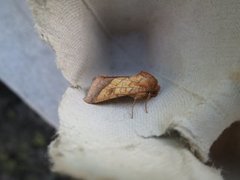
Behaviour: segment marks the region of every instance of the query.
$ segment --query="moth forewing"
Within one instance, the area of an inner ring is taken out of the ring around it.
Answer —
[[[89,89],[87,95],[84,99],[85,102],[90,104],[99,103],[96,101],[96,97],[98,97],[100,92],[114,79],[110,77],[100,76],[99,76],[94,78],[90,88]]]
[[[90,104],[100,103],[101,102],[125,96],[129,96],[133,98],[134,100],[132,107],[132,117],[133,115],[133,108],[136,101],[140,99],[146,99],[145,104],[145,110],[147,113],[147,102],[151,97],[155,97],[158,93],[160,89],[160,87],[157,80],[154,76],[147,72],[141,71],[141,72],[135,75],[131,76],[99,76],[94,79],[90,88],[85,98],[84,97],[84,101]]]

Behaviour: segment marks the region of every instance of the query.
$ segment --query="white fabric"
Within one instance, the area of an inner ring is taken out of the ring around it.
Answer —
[[[86,1],[76,0],[64,1],[50,0],[41,2],[32,0],[31,4],[38,23],[38,30],[55,49],[59,66],[67,80],[76,88],[69,88],[63,98],[59,111],[61,119],[59,133],[59,139],[52,143],[50,150],[55,170],[64,172],[76,176],[112,177],[119,179],[131,179],[149,176],[153,179],[160,178],[162,174],[166,174],[166,178],[173,179],[172,171],[169,171],[170,166],[160,166],[161,162],[167,163],[173,153],[184,162],[186,158],[192,158],[191,167],[198,163],[190,154],[182,154],[180,149],[167,143],[161,138],[155,141],[151,138],[173,131],[178,131],[183,139],[190,145],[190,150],[203,162],[207,161],[210,146],[223,130],[240,117],[239,107],[240,103],[240,53],[239,49],[240,45],[239,27],[240,21],[240,5],[238,0],[226,1],[222,0],[204,1],[180,1],[176,0],[166,1],[142,1],[138,0],[126,1],[104,1],[90,0]],[[148,71],[157,77],[161,86],[161,92],[156,98],[152,98],[148,104],[149,113],[145,114],[143,104],[139,103],[135,106],[134,119],[130,119],[130,110],[131,102],[107,103],[103,105],[89,105],[82,100],[93,77],[100,74],[109,75],[128,75],[136,73],[141,70]],[[211,179],[211,170],[203,166],[186,174],[182,169],[188,168],[185,163],[176,164],[177,173],[181,173],[183,179],[193,177],[197,179],[197,173],[203,173]],[[126,149],[121,148],[128,146],[135,148]],[[213,173],[217,177],[219,173]],[[58,142],[58,146],[53,145]]]
[[[99,179],[143,180],[147,179],[156,180],[160,179],[169,180],[177,179],[182,180],[190,179],[199,180],[205,179],[210,180],[221,180],[220,172],[204,165],[195,158],[177,139],[171,138],[144,138],[138,135],[135,131],[136,118],[132,119],[128,118],[127,108],[123,108],[128,104],[120,104],[113,106],[116,108],[111,108],[112,104],[104,106],[102,112],[103,113],[99,114],[100,109],[97,106],[93,113],[92,106],[87,106],[83,103],[78,102],[84,97],[79,91],[73,88],[68,88],[65,94],[59,110],[61,119],[60,123],[59,136],[50,146],[50,155],[54,163],[53,170],[58,172],[65,173],[77,178],[90,179],[90,180]],[[118,119],[120,113],[125,115],[125,119]],[[90,112],[93,117],[89,117]],[[108,113],[105,111],[110,108]]]

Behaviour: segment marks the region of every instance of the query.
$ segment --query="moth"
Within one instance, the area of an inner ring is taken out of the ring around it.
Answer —
[[[95,104],[113,99],[118,98],[125,96],[128,96],[133,98],[132,110],[131,118],[133,118],[133,109],[135,104],[137,100],[145,100],[145,111],[147,114],[147,101],[152,97],[153,97],[157,96],[160,90],[160,85],[159,87],[158,81],[154,76],[147,72],[143,71],[142,71],[137,74],[132,76],[98,76],[94,79],[86,96],[84,99],[85,102],[91,104]]]

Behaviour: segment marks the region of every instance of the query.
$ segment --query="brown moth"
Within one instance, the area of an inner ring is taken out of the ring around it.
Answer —
[[[99,76],[94,79],[90,88],[85,98],[84,99],[85,102],[90,104],[94,104],[120,97],[127,96],[132,97],[134,100],[132,106],[132,113],[131,118],[133,118],[133,108],[136,102],[136,100],[146,99],[145,104],[145,110],[147,114],[147,101],[152,97],[156,97],[160,89],[160,87],[157,80],[154,76],[147,72],[141,71],[141,72],[135,75],[131,76]]]

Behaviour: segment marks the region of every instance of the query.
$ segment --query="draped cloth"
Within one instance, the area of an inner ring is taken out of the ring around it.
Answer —
[[[209,160],[208,156],[210,147],[225,128],[235,121],[240,118],[240,58],[240,4],[238,0],[226,1],[222,0],[202,1],[180,1],[176,0],[164,1],[149,1],[133,0],[129,1],[105,0],[47,0],[43,1],[29,0],[36,23],[36,27],[41,37],[49,43],[56,53],[57,66],[70,84],[63,96],[59,108],[60,125],[57,138],[50,145],[49,152],[53,165],[53,170],[71,175],[78,178],[101,179],[221,179],[219,171],[203,164]],[[159,80],[161,91],[157,97],[150,99],[148,106],[148,113],[144,113],[144,105],[140,102],[135,105],[133,119],[130,118],[131,107],[132,101],[116,101],[98,105],[88,105],[83,100],[94,76],[100,75],[132,75],[142,70],[149,72]]]

